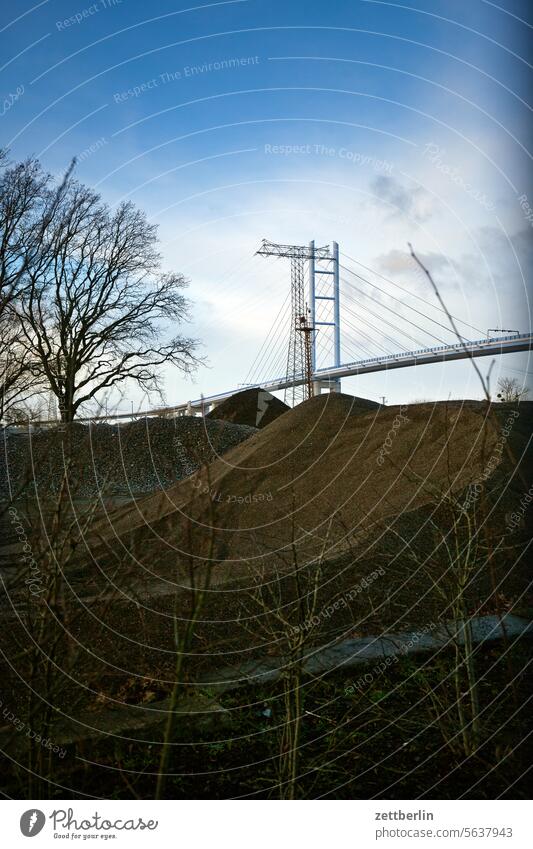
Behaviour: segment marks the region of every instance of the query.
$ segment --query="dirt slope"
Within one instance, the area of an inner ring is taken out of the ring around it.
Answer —
[[[308,634],[312,644],[321,645],[336,638],[411,630],[449,615],[449,603],[458,589],[445,547],[437,544],[450,527],[446,496],[451,493],[466,499],[469,485],[482,482],[483,498],[493,499],[497,509],[477,537],[480,562],[476,564],[466,592],[468,613],[527,613],[526,588],[530,578],[525,541],[527,528],[508,524],[506,511],[516,515],[531,482],[531,428],[533,405],[522,404],[509,429],[510,410],[499,404],[492,421],[484,427],[485,406],[477,402],[417,405],[361,412],[356,399],[335,395],[316,398],[287,413],[197,473],[100,520],[79,546],[80,558],[67,566],[74,635],[88,649],[78,665],[80,673],[96,680],[121,674],[160,676],[169,682],[174,674],[174,615],[187,622],[191,612],[190,580],[201,581],[207,556],[215,563],[201,618],[194,628],[195,640],[190,675],[279,652],[275,636],[264,637],[265,614],[257,607],[257,587],[274,610],[282,609],[290,622],[299,621],[301,592],[290,564],[296,558],[299,586],[310,587],[317,573],[319,580],[317,628]],[[497,557],[486,560],[487,542],[493,550],[503,536],[504,544]],[[514,474],[507,447],[521,464],[520,474]],[[466,512],[472,519],[481,502],[472,501]],[[12,596],[5,613],[13,620]],[[322,552],[325,558],[317,568],[316,557]],[[330,612],[338,599],[344,604]]]
[[[447,492],[459,492],[483,476],[500,435],[497,420],[484,422],[484,406],[476,403],[429,404],[383,408],[362,412],[355,398],[334,394],[316,397],[290,411],[195,475],[115,513],[97,527],[99,538],[108,537],[108,553],[116,558],[116,538],[121,539],[120,558],[128,551],[141,552],[154,570],[163,574],[171,567],[190,558],[202,563],[210,555],[225,573],[245,562],[264,563],[288,552],[294,540],[301,557],[312,558],[324,547],[330,557],[382,526],[383,522],[440,501]],[[505,451],[493,461],[494,471],[507,462]]]

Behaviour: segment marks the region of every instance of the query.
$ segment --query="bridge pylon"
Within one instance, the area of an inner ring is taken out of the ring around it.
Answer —
[[[331,327],[333,348],[333,368],[341,365],[340,327],[340,303],[339,248],[337,242],[333,242],[331,249],[326,256],[315,251],[314,240],[309,245],[309,279],[310,323],[316,329],[313,335],[312,358],[312,370],[314,375],[317,367],[317,342],[319,338],[319,327]],[[326,381],[314,379],[314,394],[319,394],[322,388],[340,392],[341,388],[340,378]]]

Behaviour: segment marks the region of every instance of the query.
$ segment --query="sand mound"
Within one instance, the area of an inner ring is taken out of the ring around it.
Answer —
[[[207,415],[208,419],[224,420],[230,422],[259,428],[263,428],[291,408],[266,390],[251,388],[235,394],[218,405]]]
[[[530,443],[533,405],[521,404],[518,417],[501,405],[485,426],[486,406],[477,402],[384,407],[361,412],[357,400],[342,394],[312,399],[285,414],[191,476],[98,520],[79,548],[79,559],[68,566],[69,581],[75,588],[75,636],[90,647],[89,667],[96,652],[104,672],[106,664],[154,677],[161,668],[169,681],[174,673],[174,618],[177,612],[186,621],[191,614],[190,582],[201,583],[207,557],[214,563],[201,621],[194,624],[195,644],[191,675],[279,651],[275,639],[263,637],[264,608],[256,606],[258,583],[266,606],[286,613],[288,622],[300,621],[302,595],[319,578],[317,631],[308,633],[312,644],[321,645],[343,634],[354,636],[411,630],[449,615],[449,604],[458,592],[447,554],[455,549],[447,498],[451,495],[465,503],[471,484],[480,483],[489,503],[489,519],[475,536],[479,559],[466,592],[469,612],[496,613],[508,610],[523,594],[529,580],[527,561],[521,553],[522,528],[507,523],[531,484],[531,459],[525,462],[525,451]],[[481,506],[474,498],[466,511],[472,522]],[[494,549],[504,539],[497,556],[487,560],[487,542]],[[507,447],[521,464],[518,474],[507,454]],[[88,602],[87,610],[79,612],[79,596]],[[94,621],[106,623],[96,638]],[[451,532],[449,549],[439,543]]]

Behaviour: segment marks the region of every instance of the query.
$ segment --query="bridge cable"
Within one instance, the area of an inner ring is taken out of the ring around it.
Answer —
[[[355,326],[344,317],[344,324],[348,324],[355,333],[363,335],[371,344],[375,347],[384,351],[387,355],[391,355],[394,353],[388,349],[383,344],[378,342],[372,337],[359,328]],[[372,325],[365,320],[359,317],[361,321],[362,321],[366,324],[372,329]],[[372,358],[376,355],[373,352],[366,349],[367,353],[369,353]]]
[[[271,335],[274,338],[279,335],[280,329],[283,325],[283,319],[280,323],[280,316],[283,314],[285,318],[288,308],[288,303],[290,299],[290,291],[286,297],[273,321],[257,354],[249,369],[244,382],[247,383],[251,382],[252,373],[256,374],[260,367],[265,355],[269,350],[268,345]],[[272,345],[274,343],[272,338]]]
[[[401,290],[411,297],[415,298],[441,313],[441,314],[445,315],[444,311],[439,307],[422,297],[412,292],[391,279],[368,267],[359,261],[351,257],[347,254],[343,252],[343,255],[347,257],[350,261],[355,263],[380,278]],[[484,331],[457,317],[450,313],[451,316],[455,321],[465,325],[483,336],[485,335]]]
[[[420,345],[420,341],[413,337],[401,328],[379,315],[370,308],[360,302],[355,300],[350,294],[345,292],[344,295],[344,310],[348,311],[352,316],[363,321],[371,326],[375,330],[377,326],[373,323],[369,322],[360,315],[359,309],[362,309],[388,326],[402,335],[407,337],[410,341]],[[381,331],[381,335],[397,346],[398,344],[406,353],[409,349],[405,345],[398,340]],[[354,311],[346,304],[347,299],[351,303],[357,306],[358,310]]]
[[[404,302],[372,283],[366,278],[350,269],[344,266],[341,266],[350,273],[377,290],[388,298],[393,300],[399,303],[406,308],[411,310],[427,320],[437,325],[449,333],[454,334],[453,329],[431,317],[412,306]],[[384,306],[383,302],[363,292],[369,298]],[[405,321],[411,321],[398,313],[393,313]],[[351,282],[344,280],[355,289],[355,284],[349,283]],[[424,329],[424,332],[428,333],[430,332]],[[463,341],[471,341],[466,339]],[[433,338],[439,338],[434,336]]]
[[[344,294],[344,299],[348,298],[348,300],[367,312],[375,318],[384,323],[400,334],[416,344],[420,348],[424,348],[424,343],[419,340],[400,327],[391,322],[388,321],[367,306],[352,298],[346,291]],[[397,339],[393,341],[391,337],[387,336],[395,345],[399,345],[406,353],[409,350],[401,343]],[[362,316],[356,316],[358,317],[362,319]],[[347,308],[345,302],[345,308]],[[371,325],[375,328],[375,325]]]
[[[385,309],[390,312],[398,318],[410,324],[415,327],[423,333],[428,335],[439,342],[444,345],[449,344],[444,341],[439,337],[414,322],[406,317],[400,315],[391,308],[378,299],[367,293],[362,290],[354,284],[344,278],[342,278],[345,283],[353,289],[361,294],[365,297],[379,304],[380,307]],[[347,270],[351,273],[368,283],[365,279],[353,272],[348,269]],[[440,325],[446,330],[452,334],[454,332],[443,325]],[[423,317],[428,318],[428,317],[421,313],[420,313]],[[434,322],[438,324],[440,323]]]

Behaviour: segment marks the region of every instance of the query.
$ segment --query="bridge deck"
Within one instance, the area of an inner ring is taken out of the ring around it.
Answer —
[[[319,369],[313,375],[313,379],[327,382],[350,376],[392,369],[477,357],[526,351],[533,349],[533,335],[529,333],[496,338],[472,341],[416,350],[408,352],[356,361],[334,368]],[[183,410],[190,406],[197,409],[226,399],[239,391],[239,388],[230,391],[201,398],[171,409]],[[288,381],[285,376],[259,385],[252,385],[245,388],[262,388],[268,391],[278,391],[294,385],[301,385],[304,381],[303,375],[295,381]]]
[[[351,362],[336,368],[319,369],[312,375],[315,381],[332,382],[345,377],[387,370],[462,359],[526,351],[533,349],[533,334],[525,333],[491,339],[485,339],[416,350],[408,352]],[[129,413],[82,418],[76,421],[117,420],[161,415],[163,413],[184,413],[201,410],[224,400],[241,391],[243,387],[171,406],[133,414]],[[294,385],[300,385],[305,381],[302,376],[295,380],[288,380],[285,376],[260,384],[253,384],[245,388],[260,388],[270,391],[278,391]],[[55,420],[40,424],[58,424]]]

